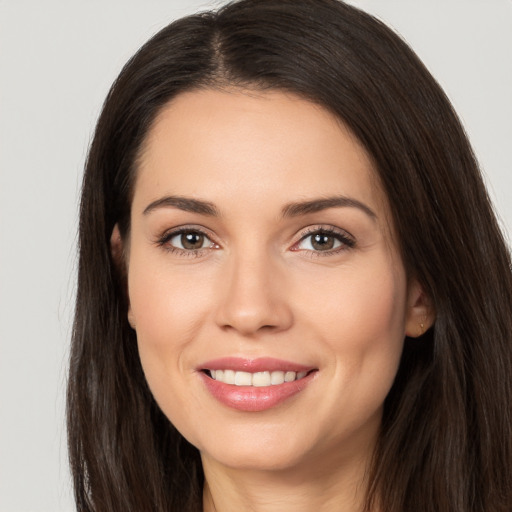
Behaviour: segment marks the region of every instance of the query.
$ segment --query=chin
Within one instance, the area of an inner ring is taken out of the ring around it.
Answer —
[[[318,443],[304,431],[295,427],[292,436],[289,428],[281,426],[263,425],[261,424],[247,428],[239,427],[225,430],[221,433],[212,430],[212,434],[196,444],[200,451],[203,459],[213,460],[222,465],[233,469],[253,471],[281,471],[300,466],[302,460],[307,460],[309,455]]]
[[[265,472],[276,472],[289,470],[300,466],[306,455],[300,448],[284,450],[274,445],[269,446],[263,450],[256,447],[252,448],[250,446],[240,447],[234,445],[231,449],[225,450],[220,450],[214,449],[209,452],[205,452],[201,451],[202,458],[214,459],[217,463],[229,468],[237,470]]]

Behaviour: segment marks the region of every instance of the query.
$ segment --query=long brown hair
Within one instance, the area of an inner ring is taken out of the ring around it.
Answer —
[[[367,148],[388,198],[405,268],[423,284],[436,309],[436,325],[419,339],[406,339],[402,361],[393,387],[386,400],[382,427],[373,461],[367,503],[368,511],[378,502],[381,512],[509,512],[512,507],[512,276],[509,252],[499,229],[474,156],[459,121],[444,93],[410,48],[398,36],[374,18],[337,0],[240,0],[218,10],[180,19],[159,32],[127,63],[109,93],[99,119],[85,169],[80,216],[78,288],[69,375],[68,402],[69,450],[78,511],[201,511],[203,476],[198,450],[185,441],[159,409],[148,389],[138,356],[135,335],[127,323],[124,278],[113,263],[109,242],[114,225],[119,222],[123,236],[129,233],[130,209],[138,153],[150,126],[163,105],[179,93],[196,88],[233,86],[290,91],[325,107],[341,119]]]

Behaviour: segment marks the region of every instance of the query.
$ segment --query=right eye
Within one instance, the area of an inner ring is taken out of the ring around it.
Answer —
[[[187,251],[195,251],[214,246],[213,242],[204,234],[198,231],[188,230],[190,231],[183,231],[173,234],[167,238],[167,243],[176,248]]]
[[[209,236],[200,229],[183,227],[166,232],[158,239],[157,244],[168,252],[172,252],[179,256],[199,256],[203,255],[203,251],[220,248],[217,244],[213,242]]]

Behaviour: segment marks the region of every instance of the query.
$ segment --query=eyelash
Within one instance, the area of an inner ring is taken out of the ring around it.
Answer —
[[[306,230],[301,236],[299,240],[293,244],[291,250],[296,251],[308,251],[312,257],[318,257],[331,256],[350,249],[354,248],[356,244],[355,240],[350,234],[343,230],[336,229],[332,227],[315,226]],[[176,254],[185,257],[201,257],[206,251],[219,247],[204,230],[194,227],[183,227],[166,232],[158,238],[156,244],[168,252]],[[194,234],[203,236],[211,242],[209,246],[203,248],[186,250],[169,244],[171,239],[182,234]],[[324,251],[297,248],[297,246],[313,235],[323,235],[327,237],[331,237],[340,242],[340,246],[336,248]]]

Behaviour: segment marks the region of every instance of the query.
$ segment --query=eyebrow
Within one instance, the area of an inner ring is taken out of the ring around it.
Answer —
[[[295,202],[287,204],[283,209],[282,212],[283,217],[294,217],[318,212],[329,208],[346,207],[356,208],[362,211],[366,214],[374,221],[377,217],[374,211],[365,204],[356,199],[344,196],[334,196],[332,197],[314,199],[302,202]]]
[[[219,213],[214,204],[209,202],[180,196],[166,196],[152,202],[144,209],[143,214],[146,215],[159,208],[166,207],[173,207],[185,211],[210,216],[219,216]]]
[[[293,202],[286,205],[282,210],[282,217],[295,217],[314,213],[331,208],[348,207],[356,208],[362,211],[366,214],[374,221],[378,216],[367,205],[356,199],[344,196],[332,196],[334,197],[319,198],[301,202]],[[146,215],[159,208],[171,207],[190,212],[208,216],[219,217],[219,211],[213,203],[201,200],[180,196],[165,196],[152,202],[144,209],[143,214]]]

